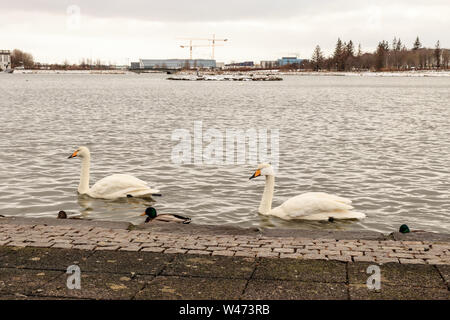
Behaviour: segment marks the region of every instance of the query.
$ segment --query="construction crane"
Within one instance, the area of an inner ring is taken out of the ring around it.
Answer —
[[[209,47],[209,45],[194,45],[193,46],[192,41],[191,39],[189,45],[180,45],[181,48],[189,48],[190,52],[190,60],[192,60],[193,50],[194,47]]]
[[[215,55],[215,47],[218,46],[222,46],[224,45],[219,45],[215,43],[219,41],[225,42],[229,40],[227,39],[216,39],[215,34],[214,35],[213,33],[212,38],[179,38],[181,39],[190,41],[190,45],[189,45],[191,53],[191,60],[192,58],[192,47],[203,46],[203,47],[206,46],[206,45],[192,45],[192,41],[196,40],[203,41],[209,41],[211,42],[210,45],[207,45],[212,47],[212,54],[211,56],[214,61]],[[180,46],[184,48],[187,47],[189,46]]]

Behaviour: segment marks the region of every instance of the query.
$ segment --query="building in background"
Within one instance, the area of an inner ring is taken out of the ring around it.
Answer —
[[[11,54],[9,50],[0,50],[0,70],[5,70],[11,68]]]
[[[278,59],[278,66],[282,67],[283,66],[289,65],[296,64],[300,65],[302,61],[302,59],[298,59],[297,57],[283,57],[280,59]]]
[[[254,66],[254,62],[252,61],[243,61],[245,62],[240,62],[227,64],[225,65],[225,69],[244,68],[242,67],[253,68]]]
[[[278,67],[278,61],[274,60],[269,60],[267,61],[262,61],[260,62],[261,68],[266,69],[272,69]]]
[[[140,69],[140,62],[131,62],[130,67],[130,69],[134,70],[139,69]]]
[[[139,69],[197,69],[195,68],[207,69],[216,68],[216,61],[207,59],[140,59],[139,64]]]

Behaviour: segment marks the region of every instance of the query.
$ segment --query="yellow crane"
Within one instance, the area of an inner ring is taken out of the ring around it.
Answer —
[[[194,46],[195,47],[209,47],[209,45],[194,45],[193,46],[192,41],[191,39],[189,45],[180,45],[181,48],[189,48],[190,52],[190,60],[192,60],[192,55]]]
[[[181,38],[179,39],[185,40],[189,40],[190,42],[189,46],[180,46],[183,48],[189,47],[190,49],[190,59],[192,59],[192,48],[195,47],[200,47],[211,46],[212,48],[212,54],[211,56],[214,61],[215,53],[215,47],[218,46],[222,46],[224,45],[219,45],[215,43],[219,41],[224,42],[228,41],[228,39],[217,39],[213,33],[212,38]],[[191,42],[195,40],[204,41],[208,41],[211,43],[208,45],[193,45]]]

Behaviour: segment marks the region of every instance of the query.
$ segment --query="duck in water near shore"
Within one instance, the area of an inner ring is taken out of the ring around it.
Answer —
[[[73,217],[68,217],[66,212],[62,210],[58,213],[57,219],[81,219],[81,218],[77,216]]]
[[[173,222],[185,224],[189,224],[191,222],[191,218],[173,214],[157,214],[156,208],[152,207],[148,207],[144,213],[140,215],[143,216],[147,216],[145,223],[152,221]]]

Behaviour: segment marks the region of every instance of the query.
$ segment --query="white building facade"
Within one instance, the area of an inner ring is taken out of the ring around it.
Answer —
[[[216,68],[216,60],[200,59],[191,59],[193,60],[187,59],[140,59],[139,64],[140,62],[140,69],[159,69],[157,68],[166,69],[197,68]]]
[[[0,70],[5,70],[9,68],[11,68],[11,58],[10,51],[8,50],[0,50]]]

